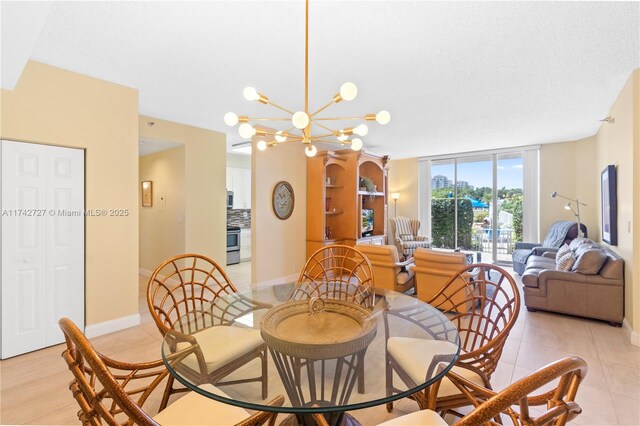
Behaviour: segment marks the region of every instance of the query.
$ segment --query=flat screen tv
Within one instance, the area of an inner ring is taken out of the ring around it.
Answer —
[[[362,236],[369,236],[373,233],[374,219],[374,209],[368,209],[362,208],[361,232]]]

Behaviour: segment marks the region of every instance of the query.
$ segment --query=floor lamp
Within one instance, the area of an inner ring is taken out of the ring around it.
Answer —
[[[397,217],[397,201],[400,197],[400,193],[396,192],[392,192],[391,195],[391,197],[394,201],[394,217]]]
[[[587,206],[587,204],[581,202],[577,199],[574,199],[561,195],[554,191],[550,196],[554,198],[559,197],[565,199],[569,201],[565,207],[566,210],[571,210],[576,218],[578,229],[578,237],[583,237],[584,236],[581,229],[580,212],[580,205]],[[574,210],[571,204],[572,202],[576,204],[576,210]]]

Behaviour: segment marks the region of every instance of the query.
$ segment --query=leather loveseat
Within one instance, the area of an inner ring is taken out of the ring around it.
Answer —
[[[529,311],[542,310],[563,313],[608,321],[611,325],[620,326],[624,315],[624,260],[610,250],[586,238],[575,238],[564,251],[570,250],[573,265],[570,270],[557,270],[557,249],[536,249],[528,259],[522,278],[525,304]]]

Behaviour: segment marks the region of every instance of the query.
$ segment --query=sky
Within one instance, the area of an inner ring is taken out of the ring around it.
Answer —
[[[492,163],[491,159],[480,161],[462,162],[465,160],[460,160],[458,164],[458,180],[467,182],[475,187],[492,187]],[[504,187],[508,189],[523,187],[523,162],[522,158],[498,159],[498,188]],[[443,175],[452,181],[454,177],[454,164],[452,162],[448,164],[432,164],[431,169],[431,176]]]

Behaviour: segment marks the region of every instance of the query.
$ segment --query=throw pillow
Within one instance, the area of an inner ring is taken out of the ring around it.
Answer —
[[[556,262],[561,258],[567,253],[571,252],[571,249],[568,244],[565,244],[561,246],[556,253]]]
[[[571,251],[568,252],[567,252],[562,256],[556,260],[556,269],[560,271],[567,271],[571,270],[571,269],[574,264],[576,260]]]
[[[600,270],[603,266],[607,259],[607,254],[602,250],[598,248],[590,248],[582,253],[577,259],[573,266],[572,271],[581,273],[587,275],[593,275],[598,274]]]

